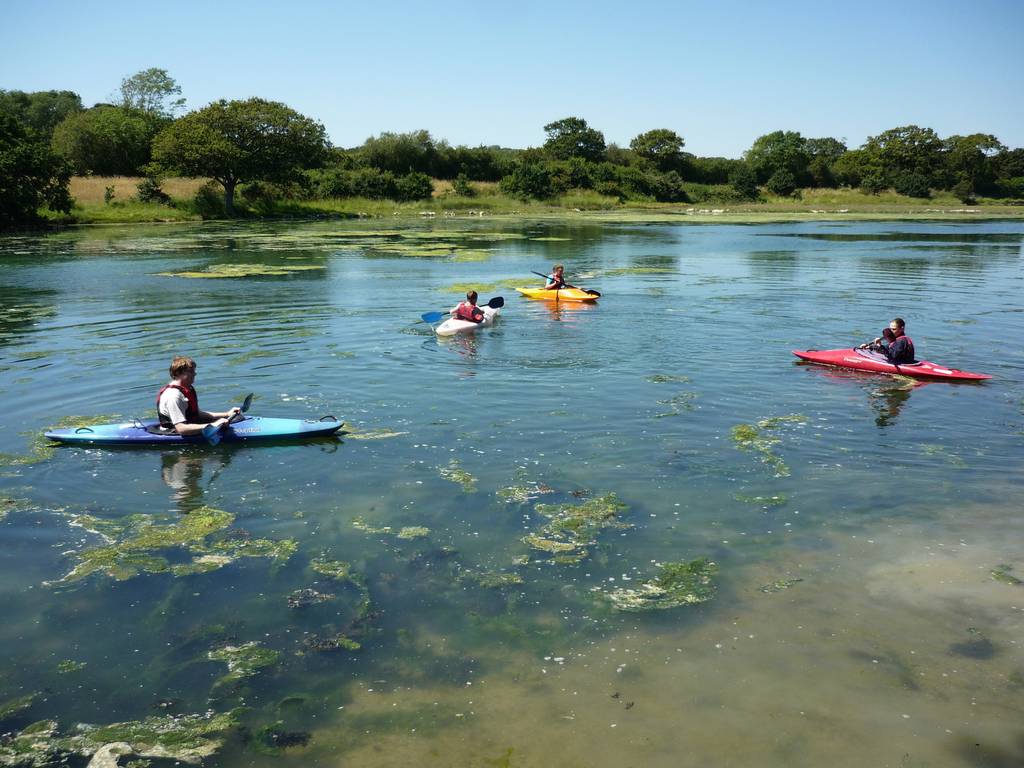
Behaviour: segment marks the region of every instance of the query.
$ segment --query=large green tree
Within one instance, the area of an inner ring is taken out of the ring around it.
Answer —
[[[434,174],[438,159],[438,146],[427,130],[420,130],[406,133],[385,132],[376,137],[370,137],[356,153],[358,157],[365,165],[392,172],[396,175],[403,175],[414,171],[427,174]]]
[[[184,106],[185,99],[181,97],[181,88],[165,69],[149,68],[122,80],[120,88],[121,105],[125,110],[141,112],[169,119]]]
[[[902,174],[915,174],[926,177],[930,183],[938,183],[943,166],[943,142],[933,129],[909,125],[891,129],[868,138],[862,148],[876,157],[884,169],[888,179],[893,180]]]
[[[68,186],[71,170],[67,162],[52,151],[47,140],[10,115],[0,115],[0,229],[37,220],[39,208],[45,205],[55,211],[70,212],[72,202],[68,192]]]
[[[153,161],[158,170],[190,176],[211,177],[224,187],[225,207],[229,215],[234,215],[234,195],[238,184],[257,180],[285,182],[295,179],[301,170],[321,166],[328,153],[326,133],[322,124],[295,111],[282,103],[256,98],[246,100],[218,101],[182,117],[163,130],[153,142]]]
[[[58,124],[70,115],[81,112],[83,108],[80,96],[72,91],[54,91],[26,92],[15,90],[0,90],[0,114],[14,117],[41,136],[49,138]]]
[[[101,105],[72,115],[60,123],[54,131],[52,142],[54,149],[71,161],[77,174],[91,173],[99,175],[137,175],[150,158],[150,145],[160,125],[141,112],[108,105]]]
[[[1007,151],[1007,147],[1000,142],[994,135],[977,133],[966,136],[952,135],[944,140],[947,170],[957,182],[969,184],[971,191],[987,191],[991,189],[998,172],[994,159],[998,155]]]
[[[544,131],[549,135],[543,146],[548,156],[557,160],[566,160],[575,157],[597,162],[604,159],[606,148],[605,140],[602,133],[590,127],[584,119],[576,117],[569,117],[544,125]]]
[[[835,162],[848,150],[844,142],[831,137],[809,138],[805,140],[805,148],[810,158],[808,170],[813,185],[817,187],[834,187],[836,183],[833,167]]]
[[[758,181],[764,183],[781,171],[788,172],[797,186],[804,184],[808,179],[807,171],[811,158],[806,146],[806,141],[799,132],[779,130],[759,137],[745,154],[744,158],[758,177]]]
[[[670,129],[654,129],[637,135],[630,143],[630,147],[635,153],[651,162],[661,171],[678,170],[683,160],[682,152],[685,142],[683,138]]]

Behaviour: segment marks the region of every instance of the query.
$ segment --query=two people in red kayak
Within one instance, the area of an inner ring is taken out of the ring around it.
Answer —
[[[196,375],[196,362],[189,357],[177,356],[172,360],[169,370],[171,381],[160,390],[157,396],[157,411],[161,428],[168,431],[173,431],[182,436],[201,434],[207,425],[212,424],[219,429],[227,424],[242,411],[236,406],[225,412],[207,412],[200,410],[194,383]]]
[[[905,321],[898,316],[890,322],[889,327],[883,330],[881,337],[877,338],[872,342],[860,345],[858,349],[866,349],[884,354],[889,362],[897,365],[902,364],[907,364],[915,362],[915,351],[913,342],[905,332]]]

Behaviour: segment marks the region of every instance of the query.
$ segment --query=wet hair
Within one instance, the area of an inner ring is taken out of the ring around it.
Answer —
[[[895,317],[892,322],[895,322],[900,329],[903,329],[905,326],[905,320],[899,317]]]
[[[196,367],[195,361],[189,357],[181,356],[176,356],[172,361],[169,370],[170,375],[172,379],[176,379],[190,370],[194,371]]]
[[[474,304],[477,302],[478,296],[477,292],[475,290],[471,290],[467,292],[466,297],[469,302]]]

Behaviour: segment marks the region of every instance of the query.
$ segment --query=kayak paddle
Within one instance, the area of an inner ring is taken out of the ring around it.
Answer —
[[[441,320],[446,315],[450,314],[450,312],[438,312],[425,313],[421,315],[421,321],[432,324]],[[504,306],[504,298],[499,296],[491,299],[484,305],[490,308],[497,309]]]
[[[205,426],[202,431],[202,435],[211,446],[216,446],[221,440],[220,428],[216,427],[212,423]],[[253,393],[249,393],[244,400],[240,410],[243,413],[249,410],[253,397]],[[241,419],[237,413],[226,424],[230,424]]]
[[[595,290],[579,288],[580,287],[563,282],[564,287],[577,289],[585,292],[596,297],[600,297],[601,293]],[[545,280],[549,279],[549,275],[547,275],[531,270],[532,273],[539,276],[544,278]]]

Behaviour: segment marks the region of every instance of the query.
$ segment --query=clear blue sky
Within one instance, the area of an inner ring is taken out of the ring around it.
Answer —
[[[932,127],[941,135],[991,132],[1011,147],[1024,147],[1024,4],[1021,0],[809,2],[685,2],[463,2],[456,0],[361,2],[192,2],[0,0],[0,88],[27,90],[69,89],[78,92],[87,106],[111,98],[123,78],[151,66],[166,68],[182,87],[190,109],[220,98],[262,97],[280,101],[324,123],[334,144],[351,147],[382,131],[426,130],[455,144],[541,145],[544,124],[572,114],[584,118],[610,141],[625,145],[639,132],[664,126],[684,136],[688,152],[739,157],[757,136],[777,129],[796,130],[809,137],[844,137],[851,148],[887,128],[910,124]]]

